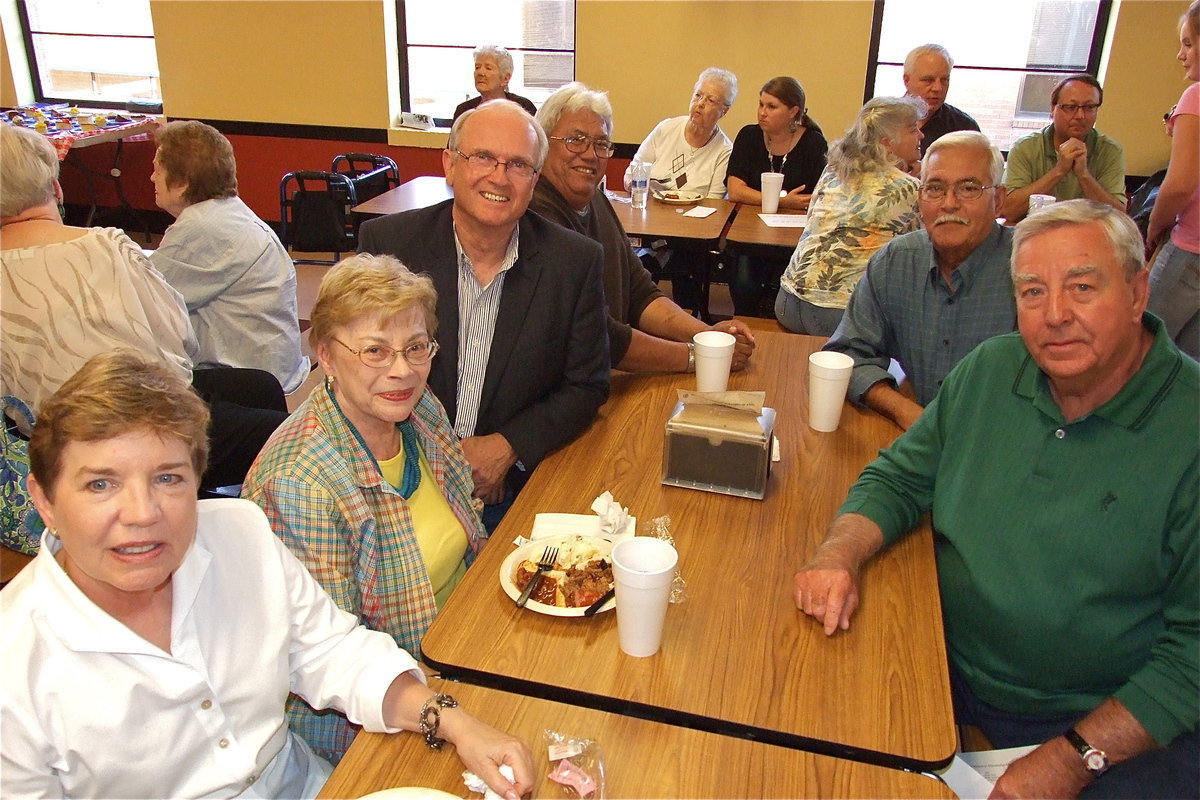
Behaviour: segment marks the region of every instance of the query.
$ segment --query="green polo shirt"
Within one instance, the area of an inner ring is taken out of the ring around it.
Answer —
[[[1029,134],[1017,140],[1009,152],[1004,175],[1004,185],[1008,191],[1020,189],[1045,175],[1056,165],[1058,158],[1054,143],[1052,123],[1036,133]],[[1122,201],[1126,201],[1124,152],[1120,144],[1093,128],[1084,139],[1087,152],[1087,169],[1104,188]],[[1075,172],[1070,172],[1048,192],[1060,200],[1078,199],[1084,196]]]
[[[907,532],[925,511],[932,511],[939,579],[949,654],[977,696],[1010,712],[1037,716],[1090,711],[1109,695],[1118,698],[1161,745],[1197,725],[1200,714],[1200,537],[1197,410],[1200,406],[1200,366],[1179,352],[1156,317],[1146,314],[1145,325],[1156,337],[1143,365],[1114,398],[1086,416],[1067,423],[1018,333],[989,339],[959,363],[917,423],[864,470],[839,512],[861,512],[881,526],[888,544]]]

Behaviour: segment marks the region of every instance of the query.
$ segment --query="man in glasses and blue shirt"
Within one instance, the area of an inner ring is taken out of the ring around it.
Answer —
[[[609,368],[600,247],[584,237],[564,229],[527,210],[549,143],[533,118],[513,102],[494,99],[457,118],[442,159],[453,200],[365,222],[360,231],[360,251],[397,256],[410,270],[430,274],[437,290],[440,349],[427,383],[446,408],[473,472],[475,496],[484,502],[483,523],[491,533],[534,467],[550,452],[571,441],[588,427],[609,394]]]
[[[873,255],[837,329],[823,349],[846,353],[855,360],[849,388],[849,400],[872,408],[907,430],[937,394],[947,373],[984,339],[1016,329],[1016,310],[1008,268],[1013,232],[995,221],[1005,197],[1002,156],[983,134],[973,131],[958,131],[944,135],[931,145],[923,159],[919,203],[924,229],[895,238]],[[889,368],[891,359],[898,361],[911,386],[912,396],[899,390]]]
[[[1093,76],[1082,73],[1066,77],[1056,85],[1051,95],[1051,124],[1041,130],[1018,139],[1010,150],[1004,181],[1008,193],[1002,213],[1011,224],[1027,216],[1030,195],[1047,194],[1061,200],[1084,198],[1108,204],[1121,211],[1126,210],[1125,163],[1123,146],[1094,128],[1103,97],[1103,89]]]

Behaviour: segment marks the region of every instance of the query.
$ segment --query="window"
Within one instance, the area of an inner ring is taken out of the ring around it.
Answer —
[[[404,110],[448,120],[459,103],[477,95],[473,81],[473,49],[480,44],[497,44],[507,49],[514,59],[514,72],[508,90],[540,105],[554,90],[574,79],[575,0],[407,0],[400,4],[400,59],[402,74],[402,101]]]
[[[1049,123],[1051,89],[1062,77],[1077,72],[1097,74],[1112,0],[1013,0],[982,13],[981,7],[959,0],[876,0],[875,26],[877,31],[876,68],[868,71],[867,96],[902,94],[903,60],[911,48],[931,41],[945,46],[955,60],[948,102],[972,115],[994,144],[1006,152],[1016,139]]]
[[[20,0],[18,7],[37,101],[46,102],[70,102],[102,107],[120,107],[132,100],[154,103],[162,102],[159,75],[149,0],[77,0],[67,3],[57,0]]]

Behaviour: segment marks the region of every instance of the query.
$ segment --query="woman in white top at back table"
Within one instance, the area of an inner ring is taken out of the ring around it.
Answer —
[[[706,197],[723,198],[726,192],[724,183],[732,142],[718,125],[736,98],[738,89],[736,75],[716,67],[709,67],[701,73],[694,87],[688,115],[666,119],[659,123],[640,146],[633,160],[654,164],[650,178],[666,189],[695,191]],[[625,171],[624,181],[626,190],[630,189],[631,167]]]
[[[907,173],[908,165],[918,160],[923,135],[918,125],[926,110],[921,99],[906,97],[877,97],[865,104],[852,126],[828,151],[828,164],[817,185],[809,209],[808,224],[781,279],[775,306],[776,318],[791,332],[827,337],[833,334],[871,256],[896,236],[919,229],[918,179]]]

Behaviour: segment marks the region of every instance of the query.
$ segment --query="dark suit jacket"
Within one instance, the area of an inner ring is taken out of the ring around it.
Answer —
[[[602,247],[529,211],[519,221],[519,257],[505,276],[491,352],[488,359],[476,434],[502,433],[529,471],[548,453],[572,440],[587,428],[609,394],[609,359],[602,277]],[[451,421],[456,418],[459,345],[458,270],[450,200],[440,204],[363,222],[360,231],[360,252],[394,255],[413,271],[430,274],[437,290],[438,341],[442,345],[430,371],[429,386],[443,403]]]

